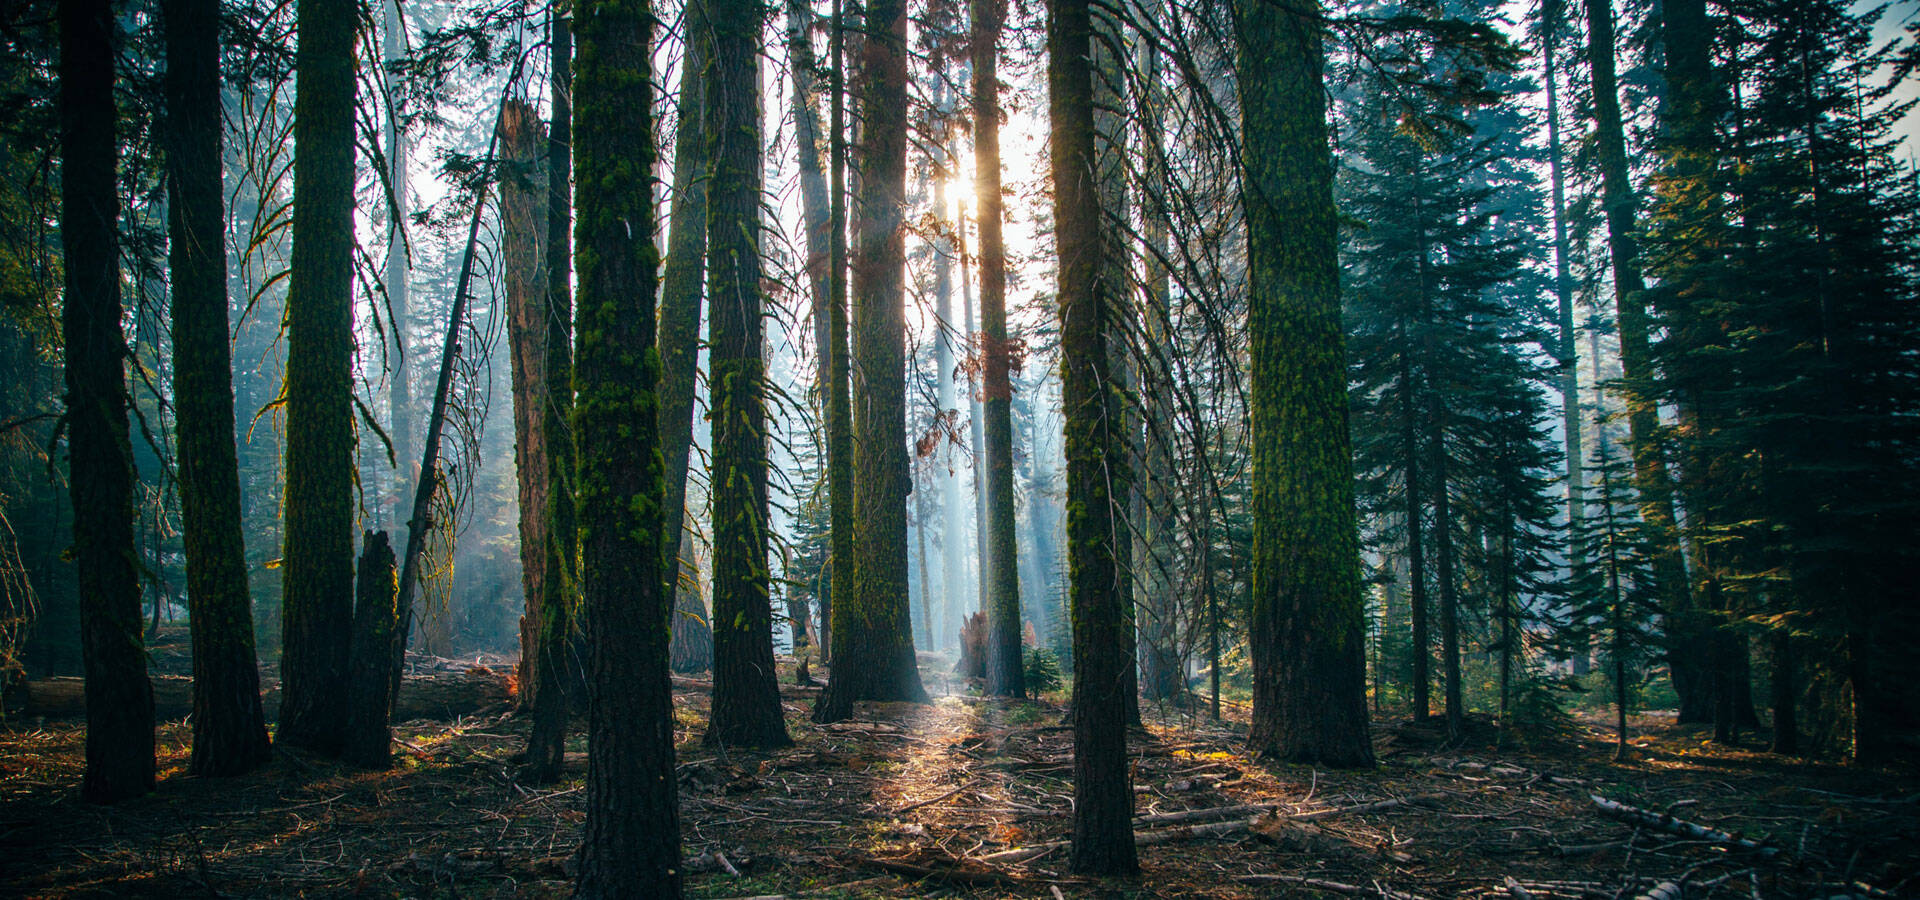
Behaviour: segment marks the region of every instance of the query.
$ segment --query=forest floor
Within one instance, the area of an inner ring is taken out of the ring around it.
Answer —
[[[1248,897],[1293,896],[1621,898],[1667,889],[1666,897],[1894,897],[1920,894],[1920,777],[1911,770],[1871,773],[1769,756],[1755,749],[1713,747],[1700,730],[1644,719],[1630,761],[1612,762],[1610,735],[1583,725],[1543,745],[1498,748],[1492,724],[1478,721],[1464,746],[1446,747],[1438,727],[1376,722],[1377,770],[1331,771],[1251,760],[1243,751],[1244,726],[1149,709],[1147,727],[1128,736],[1138,801],[1141,877],[1100,882],[1065,875],[1071,792],[1071,736],[1055,703],[970,698],[931,659],[926,668],[933,705],[863,705],[855,720],[821,728],[806,719],[816,690],[782,686],[794,747],[776,752],[717,752],[700,746],[708,683],[676,677],[682,835],[691,897]],[[190,728],[176,721],[160,729],[161,783],[150,796],[105,809],[78,801],[84,732],[76,722],[0,723],[0,895],[41,897],[342,896],[397,897],[565,897],[584,806],[584,739],[574,738],[567,782],[534,788],[513,779],[527,725],[504,710],[449,722],[403,723],[396,769],[374,774],[284,752],[257,774],[225,781],[185,777]],[[1689,835],[1603,816],[1592,794],[1731,834]]]

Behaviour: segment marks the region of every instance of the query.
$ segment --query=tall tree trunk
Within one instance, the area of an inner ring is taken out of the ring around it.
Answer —
[[[1683,624],[1690,620],[1692,603],[1676,522],[1672,482],[1657,435],[1658,419],[1645,292],[1635,235],[1636,200],[1629,176],[1615,70],[1614,25],[1610,0],[1585,0],[1588,23],[1588,47],[1595,125],[1594,139],[1600,166],[1615,293],[1616,318],[1634,469],[1634,482],[1642,517],[1652,533],[1654,583],[1672,629],[1682,633],[1668,637],[1670,649],[1690,641]]]
[[[1113,396],[1108,343],[1115,286],[1102,281],[1112,270],[1103,260],[1111,245],[1104,235],[1097,170],[1094,51],[1095,25],[1087,0],[1058,0],[1050,5],[1047,27],[1052,171],[1054,184],[1063,404],[1067,463],[1067,526],[1073,647],[1074,816],[1071,868],[1077,874],[1128,875],[1139,869],[1131,826],[1133,805],[1126,751],[1128,673],[1133,669],[1123,584],[1116,555],[1119,532],[1111,477],[1124,475],[1125,459],[1118,430],[1119,408]]]
[[[1091,5],[1093,32],[1091,51],[1095,139],[1095,167],[1100,206],[1103,270],[1098,274],[1105,292],[1103,319],[1109,329],[1106,340],[1112,389],[1118,397],[1116,451],[1126,463],[1108,472],[1116,577],[1128,664],[1123,675],[1127,724],[1139,725],[1134,604],[1135,565],[1132,535],[1140,497],[1133,467],[1138,455],[1135,443],[1139,428],[1138,408],[1134,402],[1135,379],[1129,333],[1138,314],[1132,305],[1128,236],[1131,232],[1126,158],[1129,130],[1125,114],[1126,84],[1123,25],[1116,10]]]
[[[532,730],[529,737],[525,778],[537,784],[559,779],[563,760],[566,725],[578,670],[573,651],[579,576],[572,566],[576,560],[577,536],[574,508],[576,450],[569,422],[573,401],[571,270],[571,83],[572,37],[569,19],[553,11],[549,22],[551,123],[547,141],[548,211],[545,253],[546,302],[544,335],[547,390],[541,409],[540,428],[546,451],[547,541],[540,551],[544,595],[539,601]]]
[[[705,744],[772,747],[789,746],[777,681],[772,643],[771,577],[768,561],[768,473],[762,324],[765,314],[760,250],[761,158],[759,36],[768,12],[761,0],[710,0],[709,28],[694,38],[707,42],[711,73],[704,86],[704,136],[709,164],[707,215],[711,309],[710,384],[714,449],[710,492],[714,538],[713,591],[714,670],[711,714]]]
[[[409,263],[405,225],[409,208],[408,147],[404,130],[399,127],[397,105],[386,110],[383,127],[389,224],[383,280],[392,327],[393,354],[389,374],[389,436],[397,465],[393,487],[393,510],[402,510],[410,499],[416,473],[410,471],[416,455],[412,444],[411,385],[407,343],[409,317]],[[387,0],[381,4],[383,12],[381,48],[382,64],[390,68],[405,57],[406,25],[400,0]]]
[[[529,103],[515,98],[505,106],[498,127],[503,163],[500,190],[511,374],[519,540],[525,612],[521,620],[520,707],[532,710],[538,702],[540,623],[550,597],[559,595],[548,586],[546,557],[551,539],[549,449],[543,422],[553,389],[547,365],[548,303],[542,276],[541,240],[546,237],[537,233],[536,203],[550,198],[539,193],[534,162],[542,155],[544,138],[537,113]]]
[[[221,188],[221,114],[217,0],[168,0],[163,9],[167,55],[165,83],[171,298],[175,402],[188,593],[193,646],[194,736],[189,772],[215,776],[242,774],[268,761],[271,752],[261,703],[242,523],[235,434],[224,242],[224,194]]]
[[[702,128],[711,45],[705,38],[707,2],[692,0],[685,14],[686,54],[682,62],[679,90],[679,119],[675,133],[673,175],[674,187],[666,261],[660,280],[659,345],[662,362],[660,438],[666,462],[667,495],[664,510],[669,522],[681,521],[685,504],[693,423],[704,267],[707,260],[708,150]],[[698,577],[681,577],[691,566],[689,559],[666,570],[668,595],[673,597],[674,668],[685,673],[708,668],[712,658],[710,620],[697,588]],[[692,526],[685,522],[681,539],[668,541],[684,555],[691,545],[686,533]]]
[[[109,803],[146,794],[154,785],[153,701],[146,671],[133,526],[134,472],[130,446],[119,264],[116,109],[113,101],[116,48],[114,15],[108,0],[61,0],[57,8],[59,51],[60,232],[64,274],[62,313],[71,502],[74,513],[72,557],[78,580],[87,715],[86,758],[81,795],[90,802]]]
[[[830,535],[829,585],[821,610],[821,655],[823,662],[832,663],[834,643],[840,627],[840,599],[853,595],[854,521],[852,482],[852,442],[847,281],[846,172],[844,48],[845,31],[842,0],[834,0],[830,49],[832,60],[830,83],[830,201],[828,346],[826,350],[828,377],[826,390]]]
[[[1251,647],[1255,680],[1249,744],[1257,752],[1297,762],[1363,767],[1373,765],[1365,697],[1364,621],[1349,433],[1344,338],[1340,320],[1336,222],[1324,91],[1321,10],[1316,0],[1244,0],[1238,4],[1237,36],[1250,279],[1249,333],[1252,365],[1253,547]]]
[[[1560,0],[1546,0],[1541,9],[1543,76],[1546,88],[1551,216],[1553,221],[1554,287],[1556,302],[1557,343],[1555,349],[1561,405],[1566,469],[1568,555],[1569,567],[1582,564],[1587,548],[1580,544],[1584,521],[1583,422],[1579,391],[1579,354],[1565,197],[1562,142],[1559,103],[1559,40],[1565,11]],[[1573,654],[1578,665],[1589,655],[1580,649]],[[1680,660],[1672,662],[1678,690]]]
[[[1401,362],[1402,418],[1401,452],[1405,462],[1404,509],[1408,566],[1411,641],[1412,717],[1415,722],[1425,722],[1431,715],[1431,643],[1424,534],[1423,501],[1425,494],[1420,465],[1418,388],[1411,353],[1402,352]],[[1400,340],[1403,347],[1411,348],[1407,322],[1402,319]]]
[[[959,426],[960,407],[956,391],[954,334],[957,330],[952,315],[953,257],[957,247],[945,231],[948,206],[947,182],[952,175],[947,165],[953,158],[948,140],[939,142],[931,168],[933,214],[943,226],[934,243],[934,288],[937,329],[935,339],[936,393],[940,420],[935,424],[943,433],[931,462],[940,490],[942,605],[959,619],[965,616],[960,599],[965,590],[969,504],[962,500],[959,445],[950,438],[946,428]],[[948,114],[944,81],[937,81],[933,89],[937,116]],[[943,620],[940,635],[929,633],[930,648],[938,649],[952,632],[950,623]],[[923,593],[924,602],[931,605],[932,597]],[[977,437],[974,429],[968,428],[969,436]],[[928,520],[921,519],[923,530]]]
[[[587,807],[575,895],[588,898],[680,897],[682,884],[668,651],[670,600],[665,536],[677,509],[666,506],[667,489],[658,420],[660,369],[655,345],[656,225],[649,184],[655,161],[651,10],[641,0],[580,0],[573,145],[582,189],[576,199],[580,303],[574,364],[577,400],[573,418],[578,449],[577,513],[581,528],[581,594],[587,629],[589,680],[589,753]]]
[[[1459,742],[1464,736],[1464,712],[1462,692],[1459,629],[1459,589],[1456,576],[1449,458],[1445,444],[1445,416],[1436,393],[1432,399],[1435,409],[1432,415],[1431,503],[1434,511],[1434,550],[1440,609],[1441,651],[1444,713],[1450,742]]]
[[[1001,115],[997,75],[998,45],[1006,13],[1005,0],[971,0],[975,185],[979,236],[979,289],[982,335],[985,495],[987,515],[979,524],[988,539],[982,578],[987,590],[988,640],[986,694],[994,696],[1025,697],[1020,598],[1013,489],[1011,351],[1006,317],[1006,259],[999,137]]]
[[[340,751],[346,716],[345,679],[352,617],[355,443],[351,408],[353,199],[359,10],[351,0],[299,0],[297,7],[297,81],[293,131],[295,144],[292,251],[287,302],[286,419],[284,500],[282,697],[277,741],[331,755]]]
[[[1144,251],[1142,330],[1143,369],[1139,384],[1143,473],[1139,493],[1141,515],[1135,541],[1137,614],[1141,621],[1141,686],[1144,699],[1162,702],[1179,698],[1184,688],[1178,641],[1180,612],[1171,574],[1174,563],[1174,533],[1172,436],[1168,394],[1172,389],[1170,358],[1171,300],[1169,226],[1166,187],[1168,179],[1159,112],[1169,99],[1161,82],[1159,49],[1142,40],[1136,50],[1145,93],[1136,99],[1146,171],[1140,197]],[[1150,15],[1158,7],[1142,7]]]
[[[907,597],[906,496],[911,488],[905,435],[904,194],[907,130],[905,0],[875,0],[866,9],[866,36],[862,46],[863,116],[860,162],[859,242],[855,249],[852,357],[856,358],[853,415],[853,505],[859,534],[854,543],[854,581],[848,593],[835,592],[838,661],[813,715],[819,723],[848,718],[856,700],[927,701],[915,659]]]
[[[812,38],[814,15],[812,0],[787,0],[788,43],[794,87],[792,101],[807,245],[806,265],[811,291],[811,313],[817,357],[816,380],[821,413],[825,418],[828,386],[831,380],[829,346],[831,289],[830,250],[832,220],[826,173],[820,160],[822,129],[819,110],[820,78]],[[806,594],[790,590],[789,601],[797,684],[812,683],[808,668],[809,633]]]

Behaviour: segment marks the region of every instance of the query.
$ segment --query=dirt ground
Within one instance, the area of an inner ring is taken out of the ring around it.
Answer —
[[[934,705],[864,705],[855,721],[819,728],[806,720],[814,690],[783,686],[794,748],[772,753],[718,753],[699,746],[707,683],[676,678],[683,842],[691,897],[1247,897],[1296,896],[1621,898],[1670,889],[1669,897],[1888,897],[1920,895],[1920,778],[1912,771],[1864,773],[1705,744],[1703,732],[1647,719],[1631,760],[1610,762],[1609,735],[1583,727],[1544,745],[1499,748],[1496,729],[1480,722],[1464,747],[1446,747],[1439,731],[1388,720],[1375,725],[1380,766],[1372,772],[1329,771],[1250,760],[1241,745],[1245,727],[1149,708],[1146,728],[1128,737],[1138,801],[1141,877],[1099,882],[1065,875],[1070,801],[1070,736],[1054,703],[981,701],[927,667]],[[73,722],[0,724],[0,895],[40,897],[564,897],[583,812],[584,759],[571,759],[567,782],[532,788],[513,778],[527,723],[504,710],[468,719],[400,725],[400,766],[373,774],[283,752],[265,771],[228,781],[185,777],[189,728],[177,721],[160,729],[160,787],[150,796],[107,809],[78,801],[83,731]],[[1680,834],[1656,820],[1635,825],[1602,815],[1594,795],[1727,834]]]

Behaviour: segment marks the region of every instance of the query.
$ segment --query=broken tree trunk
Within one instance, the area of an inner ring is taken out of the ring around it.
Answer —
[[[351,764],[371,769],[387,769],[391,763],[391,741],[390,720],[396,684],[400,677],[396,652],[399,622],[394,554],[385,531],[366,531],[356,579],[356,606],[349,658],[346,732],[341,757]]]

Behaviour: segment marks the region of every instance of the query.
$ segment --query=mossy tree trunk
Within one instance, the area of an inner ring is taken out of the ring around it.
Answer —
[[[814,11],[811,0],[786,0],[788,40],[793,83],[792,108],[800,174],[800,184],[806,239],[806,268],[811,295],[811,315],[816,353],[816,387],[820,412],[824,419],[828,401],[826,390],[831,381],[830,332],[831,275],[830,271],[832,214],[827,175],[821,159],[822,124],[819,111],[820,77],[812,38]],[[808,666],[810,635],[807,595],[801,591],[789,591],[788,600],[797,683],[806,684],[812,681]]]
[[[1336,223],[1323,77],[1322,12],[1316,0],[1240,0],[1237,19],[1238,76],[1243,118],[1243,160],[1250,280],[1253,560],[1250,640],[1255,680],[1249,744],[1258,753],[1297,762],[1363,767],[1373,764],[1365,699],[1365,642],[1338,277]]]
[[[1124,875],[1138,871],[1131,821],[1133,801],[1126,755],[1126,730],[1132,663],[1127,604],[1115,549],[1124,538],[1116,517],[1116,497],[1110,487],[1126,465],[1119,433],[1119,398],[1114,395],[1108,342],[1114,286],[1102,280],[1113,271],[1104,258],[1112,245],[1103,232],[1100,186],[1096,170],[1094,22],[1087,0],[1060,0],[1050,5],[1047,27],[1052,166],[1054,185],[1067,491],[1068,586],[1073,634],[1074,821],[1070,868],[1077,874]]]
[[[852,356],[852,432],[852,514],[858,530],[853,547],[853,582],[845,593],[838,589],[840,558],[836,556],[835,624],[836,658],[827,687],[814,710],[814,720],[827,723],[849,717],[857,700],[925,702],[928,698],[917,671],[908,604],[906,497],[911,487],[905,434],[904,193],[907,134],[906,11],[904,0],[877,0],[866,7],[866,35],[862,43],[863,117],[859,175],[858,240],[853,261]]]
[[[59,60],[60,233],[65,275],[62,309],[70,499],[74,512],[72,557],[78,581],[87,724],[82,796],[90,802],[113,802],[146,794],[154,785],[153,701],[146,669],[133,529],[134,472],[130,445],[119,263],[117,109],[113,101],[116,45],[112,7],[106,0],[63,0],[58,4]]]
[[[189,771],[197,775],[237,775],[267,762],[271,753],[261,701],[242,524],[235,432],[224,242],[224,194],[221,188],[221,114],[217,0],[168,0],[163,9],[166,49],[166,160],[169,190],[169,250],[176,428],[193,651],[194,735]]]
[[[346,716],[346,670],[352,619],[355,443],[351,408],[353,199],[358,26],[364,20],[353,0],[298,0],[296,17],[298,78],[293,129],[295,146],[292,246],[286,316],[287,337],[283,581],[282,700],[277,741],[332,755],[340,751]]]
[[[828,479],[830,538],[827,589],[822,598],[820,647],[822,662],[831,662],[838,628],[836,597],[850,597],[853,589],[852,565],[854,541],[852,478],[852,429],[850,383],[846,205],[846,145],[844,56],[845,27],[842,0],[834,0],[830,39],[830,112],[829,137],[830,175],[828,284],[829,288],[827,346],[822,351],[826,359],[826,384]]]
[[[666,539],[679,516],[665,514],[666,480],[658,430],[660,359],[655,343],[656,227],[649,182],[654,163],[652,42],[654,18],[641,0],[583,0],[578,4],[573,145],[580,189],[577,193],[579,297],[574,363],[576,398],[573,421],[578,453],[577,495],[583,613],[587,622],[589,713],[587,807],[576,894],[586,898],[680,897],[682,886],[668,647],[670,637]]]
[[[704,135],[709,163],[707,216],[712,349],[710,383],[714,449],[710,492],[714,536],[713,599],[714,672],[711,716],[704,743],[770,748],[789,745],[778,687],[772,645],[771,579],[768,562],[768,473],[762,321],[765,316],[760,245],[762,184],[759,36],[768,12],[762,0],[710,0],[709,27],[694,37],[709,44],[710,75],[705,84]]]
[[[549,23],[551,123],[546,147],[548,219],[545,252],[545,311],[543,335],[547,390],[540,408],[539,430],[545,449],[547,538],[536,564],[542,567],[543,596],[539,603],[532,726],[523,777],[537,784],[557,780],[561,773],[566,727],[578,668],[572,651],[578,600],[579,574],[573,570],[577,545],[574,503],[576,450],[568,420],[572,408],[571,195],[571,28],[569,20],[555,11]]]
[[[660,277],[659,340],[662,366],[660,436],[666,463],[667,498],[665,508],[668,521],[678,526],[668,537],[670,560],[680,560],[666,572],[669,595],[674,598],[672,664],[675,671],[688,673],[706,670],[713,660],[711,624],[698,587],[698,572],[692,561],[692,516],[684,513],[693,425],[704,274],[708,244],[708,151],[703,133],[703,113],[711,47],[704,38],[707,2],[694,0],[686,7],[686,32],[696,38],[687,42],[680,73],[678,116],[674,141],[673,186],[666,261]]]
[[[1140,679],[1143,699],[1160,702],[1181,698],[1185,688],[1179,644],[1180,609],[1173,582],[1175,522],[1173,496],[1172,422],[1169,393],[1173,388],[1169,355],[1171,318],[1170,235],[1166,160],[1159,114],[1169,101],[1161,81],[1159,49],[1142,40],[1136,50],[1144,93],[1134,99],[1141,125],[1141,145],[1146,156],[1140,201],[1144,250],[1142,295],[1146,305],[1139,318],[1142,335],[1142,363],[1139,384],[1141,439],[1140,520],[1135,539],[1137,615],[1140,621]]]
[[[988,637],[986,691],[989,695],[1025,697],[1020,597],[1015,522],[1011,408],[1012,400],[1012,348],[1009,341],[1006,308],[1006,256],[999,138],[1001,111],[998,92],[997,49],[1006,14],[1006,0],[971,0],[975,182],[979,240],[979,266],[985,455],[986,519],[980,524],[987,534],[984,577],[987,593]]]

